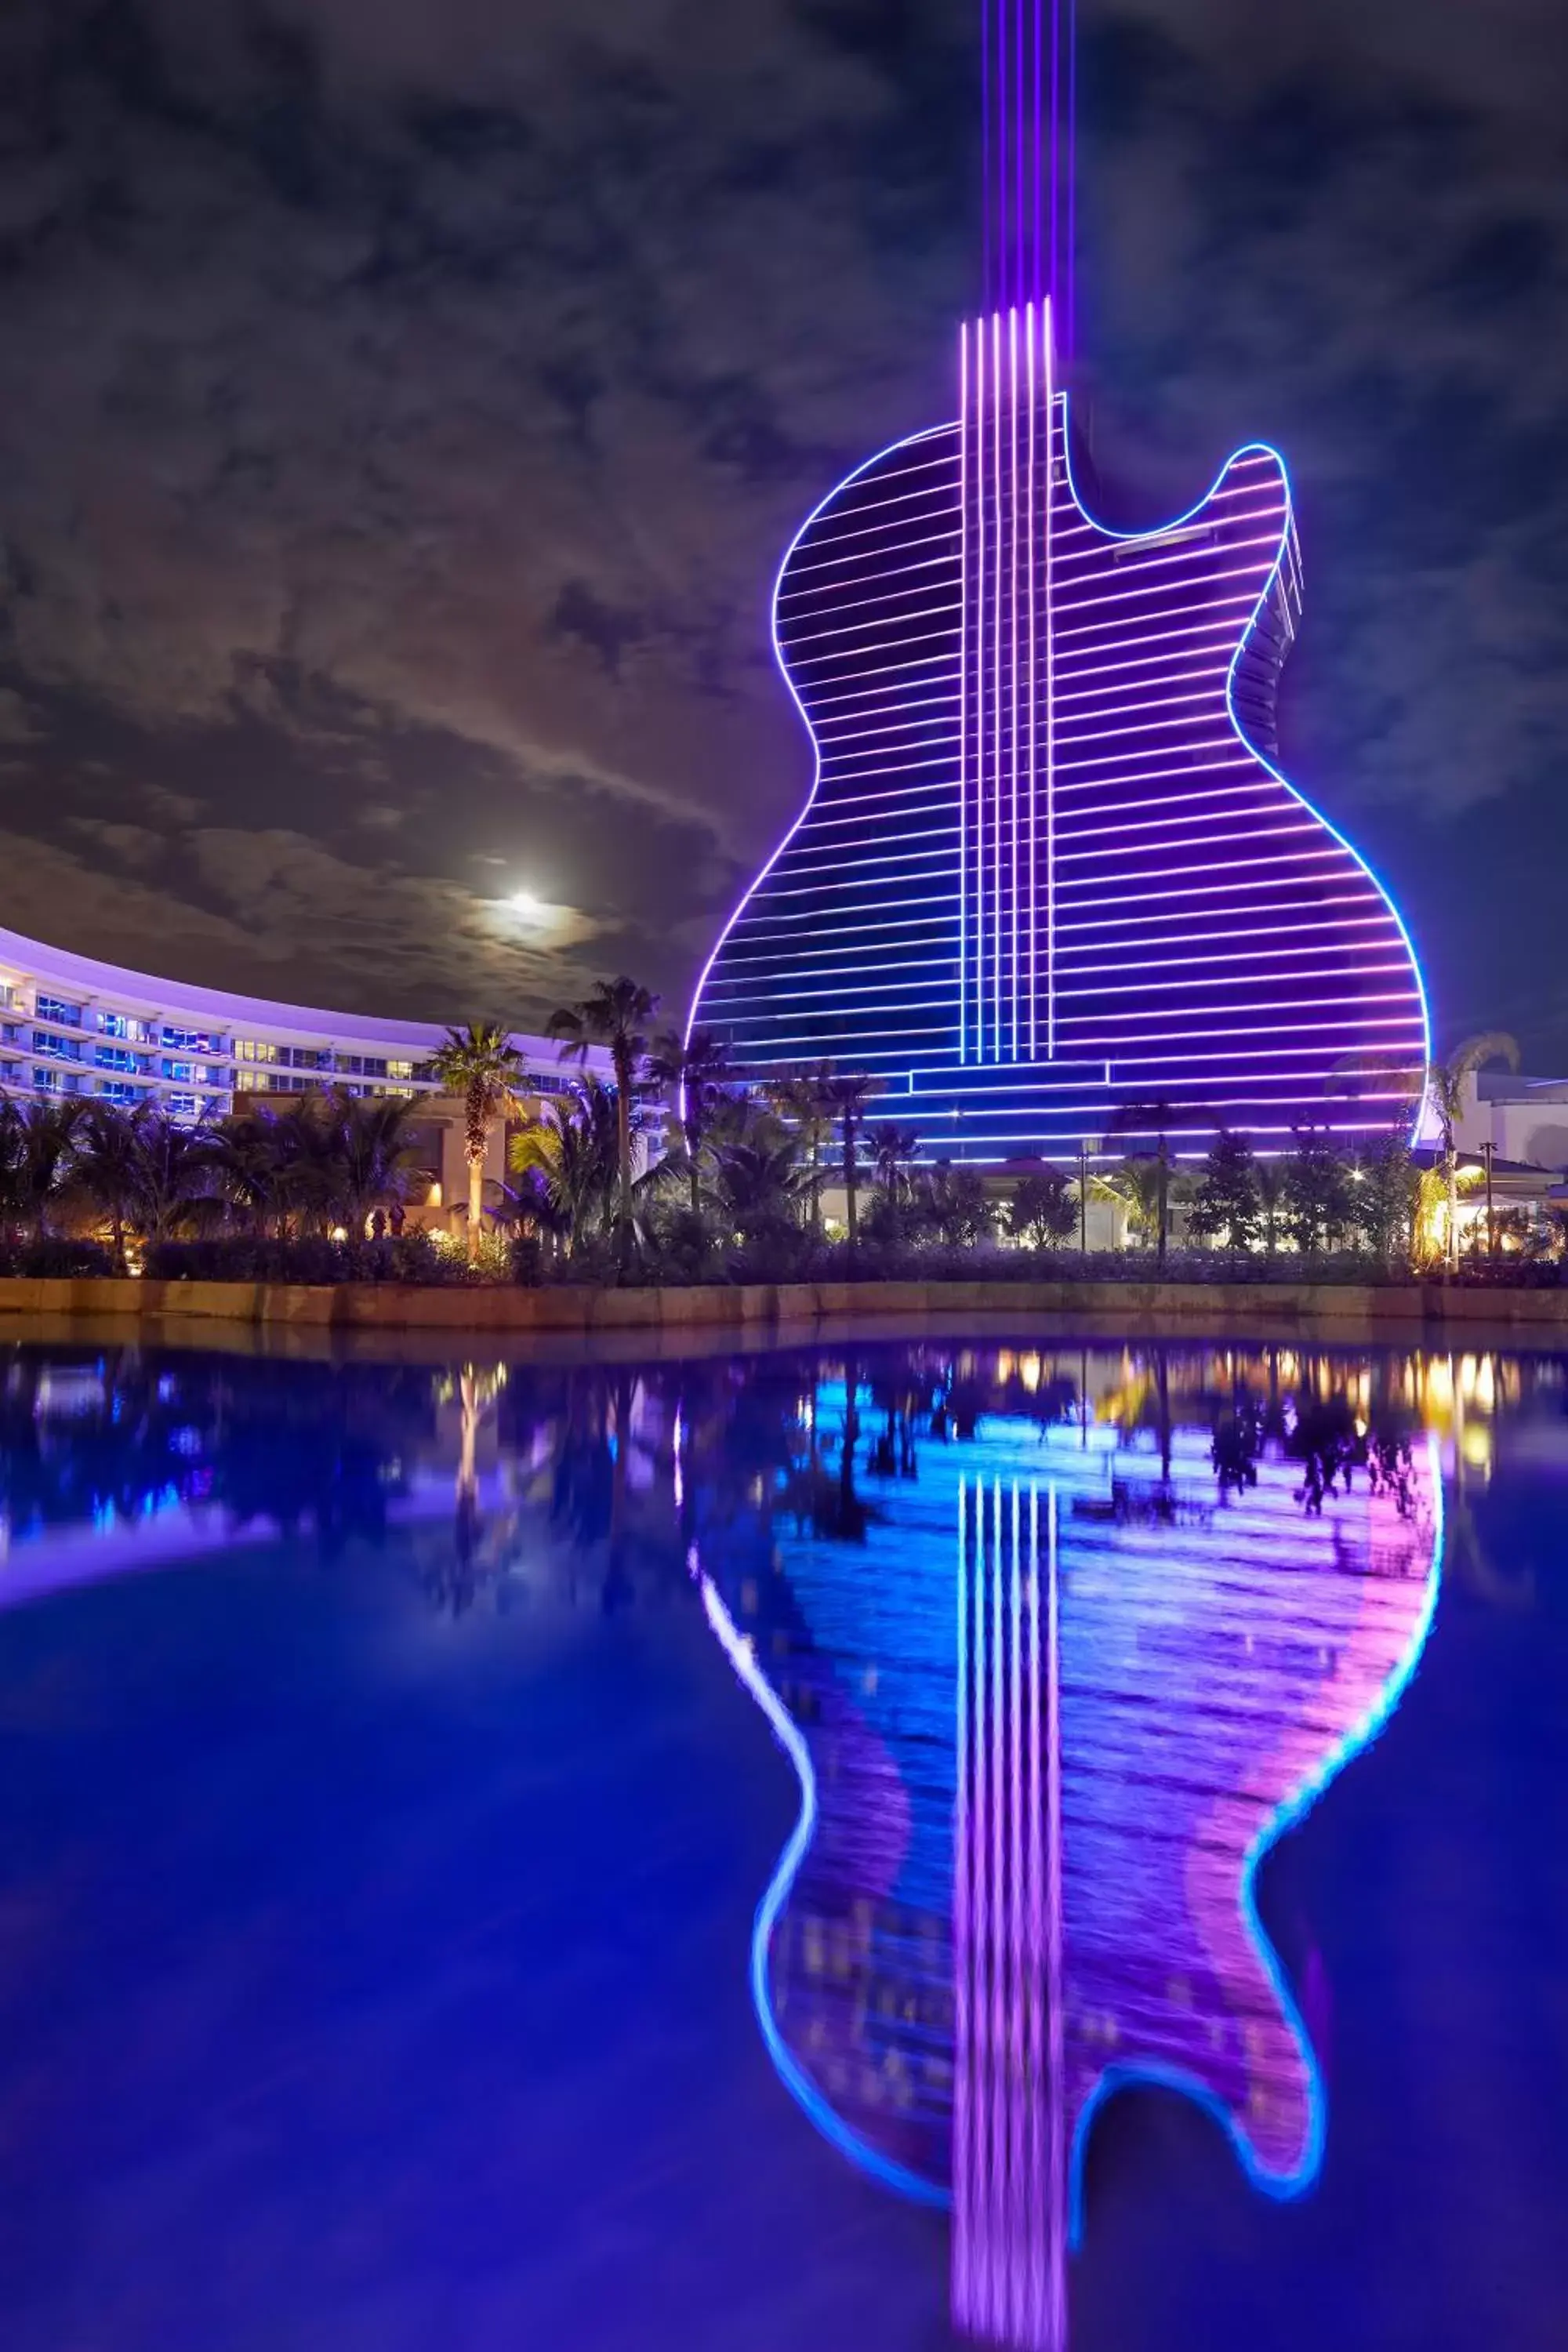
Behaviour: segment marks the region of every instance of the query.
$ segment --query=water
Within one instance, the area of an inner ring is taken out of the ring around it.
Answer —
[[[1552,1356],[1042,1339],[865,1342],[649,1362],[319,1361],[79,1343],[0,1349],[0,2307],[14,2352],[273,2347],[933,2347],[965,2340],[1106,2352],[1161,2347],[1554,2347],[1568,2342],[1568,2273],[1558,2217],[1568,2171],[1568,1363]]]

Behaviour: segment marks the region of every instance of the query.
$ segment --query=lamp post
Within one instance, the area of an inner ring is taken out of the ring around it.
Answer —
[[[1098,1139],[1080,1138],[1079,1159],[1080,1252],[1086,1258],[1088,1254],[1087,1217],[1089,1172],[1088,1160],[1091,1141],[1098,1147]]]

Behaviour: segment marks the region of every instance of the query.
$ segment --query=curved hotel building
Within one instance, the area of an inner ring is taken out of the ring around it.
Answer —
[[[224,1116],[243,1095],[303,1093],[323,1086],[341,1086],[355,1096],[437,1095],[430,1062],[446,1034],[442,1027],[337,1013],[176,983],[56,950],[0,928],[0,1090],[13,1095],[98,1097],[128,1106],[154,1097],[175,1118],[190,1121]],[[523,1061],[529,1092],[553,1093],[566,1084],[554,1042],[520,1033],[512,1040]]]

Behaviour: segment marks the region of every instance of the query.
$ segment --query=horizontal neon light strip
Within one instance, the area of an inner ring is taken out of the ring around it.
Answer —
[[[821,562],[807,562],[793,560],[784,573],[785,582],[840,572],[852,565],[876,560],[883,554],[906,558],[915,549],[942,547],[947,551],[946,560],[956,567],[958,559],[953,544],[957,516],[935,512],[918,520],[942,521],[944,527],[912,540],[901,535],[889,540],[886,547],[865,548],[847,552],[852,541],[881,536],[878,530],[826,535],[812,542],[812,553],[821,552]],[[831,592],[822,589],[784,586],[778,594],[777,606]],[[896,576],[899,566],[891,566],[887,572],[870,574],[871,578]],[[921,565],[908,568],[924,568],[929,562],[944,559],[922,559]]]
[[[889,617],[889,624],[902,627],[905,624],[959,614],[960,601],[956,593],[952,601],[910,609],[904,600],[878,599],[869,601],[877,604],[897,601],[898,609]],[[801,648],[817,644],[824,644],[847,635],[865,625],[858,621],[834,629],[793,635],[785,641],[785,648],[793,664],[797,663]],[[836,656],[807,656],[804,667],[809,667],[817,660],[842,657]],[[869,649],[878,649],[882,640],[862,640]],[[858,608],[852,604],[847,609],[853,611]]]
[[[1254,907],[1237,908],[1237,915],[1265,913],[1282,916],[1313,916],[1320,908],[1337,905],[1356,906],[1371,901],[1393,919],[1381,896],[1368,881],[1364,887],[1352,891],[1326,892],[1305,900],[1291,900],[1279,907],[1262,909]],[[1176,909],[1169,917],[1149,916],[1137,919],[1138,929],[1122,935],[1136,941],[1149,936],[1149,926],[1164,920],[1189,919],[1192,909]],[[1083,932],[1114,929],[1128,919],[1121,917],[1079,920],[1063,927],[1068,929]],[[1290,887],[1289,882],[1280,879],[1265,886],[1271,888]]]
[[[857,973],[879,971],[930,971],[942,962],[943,950],[934,947],[930,954],[906,963],[886,963],[880,959],[868,962],[801,967],[791,958],[784,960],[788,977],[830,983]],[[1204,946],[1248,936],[1272,940],[1278,937],[1278,926],[1257,927],[1251,931],[1226,931],[1181,934],[1171,940],[1148,940],[1141,934],[1127,936],[1128,946],[1163,945]],[[1109,962],[1085,967],[1075,966],[1070,953],[1062,960],[1066,976],[1070,979],[1083,971],[1156,969],[1165,961],[1187,962],[1191,955],[1170,959],[1116,956]],[[1321,927],[1333,934],[1347,929],[1389,929],[1398,937],[1392,917],[1383,908],[1378,916],[1333,919]],[[1343,950],[1331,939],[1310,947],[1275,950],[1280,955],[1336,954]],[[738,954],[726,961],[741,965],[761,964],[776,968],[781,959],[764,950],[755,955]],[[710,981],[710,988],[742,984],[742,981],[728,982],[717,971]],[[1095,942],[1094,948],[1079,952],[1102,952],[1116,942]]]
[[[1254,1003],[1260,995],[1279,990],[1289,994],[1293,985],[1314,982],[1342,975],[1313,971],[1281,971],[1270,966],[1253,967],[1215,973],[1188,971],[1170,974],[1159,983],[1158,992],[1164,1001],[1160,1013],[1107,1011],[1103,1018],[1120,1028],[1129,1021],[1163,1017],[1167,1010],[1194,1011],[1187,1003],[1174,1005],[1173,1001],[1201,992],[1228,991]],[[1085,986],[1086,975],[1080,972],[1070,982],[1064,978],[1059,983],[1060,1001],[1065,1007],[1086,1000],[1098,1008],[1110,998],[1133,997],[1146,999],[1152,992],[1148,982],[1102,982]],[[1396,975],[1405,968],[1402,961],[1358,963],[1344,969],[1342,976],[1357,982]],[[1291,1005],[1324,1001],[1290,997]],[[1375,1001],[1375,994],[1358,995],[1357,1002]]]
[[[1216,845],[1231,845],[1259,840],[1275,840],[1292,834],[1320,835],[1321,828],[1308,815],[1292,815],[1281,809],[1274,821],[1263,825],[1198,834],[1168,845],[1174,852]],[[1117,850],[1102,843],[1083,849],[1058,850],[1058,865],[1090,866],[1098,859],[1111,860],[1143,855],[1152,845],[1140,838]],[[1185,821],[1173,814],[1152,827],[1114,827],[1113,833],[1135,832],[1141,835],[1151,830],[1171,831]],[[1173,864],[1167,870],[1172,876],[1206,869]],[[1062,888],[1075,890],[1082,887],[1082,876],[1069,877]],[[1136,877],[1114,870],[1107,877],[1119,883]],[[1146,869],[1152,878],[1159,878],[1162,868]],[[1205,815],[1192,820],[1195,824],[1211,822]]]

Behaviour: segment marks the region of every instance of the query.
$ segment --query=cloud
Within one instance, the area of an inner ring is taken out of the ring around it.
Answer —
[[[801,516],[850,462],[952,407],[952,324],[973,299],[973,0],[879,10],[834,0],[23,0],[0,21],[0,817],[44,869],[60,858],[133,955],[300,963],[323,997],[450,1016],[492,983],[547,1000],[595,950],[681,994],[735,894],[798,808],[807,750],[770,663],[766,605],[775,562]],[[1310,608],[1285,711],[1292,772],[1352,832],[1403,812],[1425,841],[1493,812],[1469,911],[1428,949],[1453,1001],[1538,790],[1568,745],[1563,568],[1568,492],[1554,444],[1568,386],[1563,48],[1554,0],[1332,0],[1304,13],[1229,0],[1085,0],[1081,415],[1129,514],[1186,502],[1229,445],[1263,434],[1287,449],[1302,508]],[[571,904],[587,927],[552,964],[486,935],[475,877]]]

